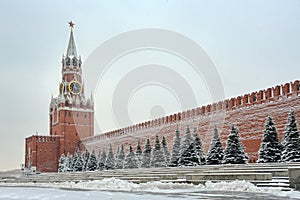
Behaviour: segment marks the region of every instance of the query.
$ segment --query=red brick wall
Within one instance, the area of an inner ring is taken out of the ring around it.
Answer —
[[[147,138],[151,139],[151,145],[154,145],[154,141],[155,135],[159,135],[160,139],[164,135],[167,139],[169,151],[172,149],[174,133],[177,127],[181,130],[181,136],[185,134],[186,125],[190,126],[191,132],[195,126],[201,138],[205,152],[209,151],[208,150],[213,132],[213,127],[217,125],[223,145],[225,148],[227,137],[230,131],[230,125],[233,123],[238,127],[242,141],[248,154],[250,162],[254,162],[257,158],[257,154],[263,133],[266,118],[268,114],[273,118],[281,140],[288,114],[292,108],[295,112],[297,121],[300,123],[300,100],[298,88],[299,80],[292,83],[288,83],[263,90],[216,103],[169,116],[134,125],[121,129],[109,132],[89,138],[87,138],[82,141],[90,151],[92,149],[98,150],[104,148],[108,149],[109,144],[113,145],[114,151],[116,151],[117,146],[124,145],[127,152],[131,143],[135,149],[138,139],[143,147]]]
[[[59,153],[60,145],[60,137],[42,136],[33,136],[26,138],[25,165],[27,167],[28,167],[28,163],[29,149],[30,151],[30,156],[31,164],[32,166],[36,166],[38,171],[45,172],[50,172],[57,171],[58,167],[58,160],[60,157]]]
[[[62,104],[59,108],[55,108],[54,110],[50,110],[50,135],[59,135],[64,137],[64,142],[62,145],[60,154],[69,154],[67,153],[73,154],[78,147],[79,149],[80,140],[83,138],[90,137],[94,135],[94,115],[93,108],[88,110],[85,106],[70,107],[66,107]]]

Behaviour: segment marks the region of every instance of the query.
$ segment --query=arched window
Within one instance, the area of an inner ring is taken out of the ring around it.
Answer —
[[[66,59],[66,65],[69,66],[70,66],[70,58],[68,56]]]
[[[73,65],[73,66],[77,66],[77,59],[75,57],[72,59]]]

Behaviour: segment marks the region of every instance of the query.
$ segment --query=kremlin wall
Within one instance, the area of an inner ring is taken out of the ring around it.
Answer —
[[[167,116],[127,127],[91,137],[83,139],[82,142],[88,150],[94,149],[97,151],[104,148],[108,151],[109,144],[112,144],[114,152],[116,152],[117,147],[123,144],[127,152],[130,144],[135,148],[139,139],[143,148],[147,138],[150,138],[152,147],[154,144],[156,134],[160,137],[165,136],[167,140],[169,151],[171,152],[176,128],[180,129],[181,138],[184,134],[188,125],[193,133],[195,127],[199,136],[200,136],[205,153],[207,153],[213,133],[214,126],[217,126],[223,146],[225,147],[228,134],[230,133],[230,125],[234,124],[238,127],[241,138],[249,157],[249,162],[255,162],[258,156],[258,152],[262,138],[267,115],[270,115],[273,119],[279,135],[280,141],[282,140],[284,128],[287,122],[288,113],[294,109],[297,122],[300,123],[300,82],[298,80],[293,82],[254,92],[226,100]]]
[[[288,115],[291,110],[295,111],[295,116],[298,123],[300,123],[300,80],[247,94],[201,107],[130,126],[98,135],[94,135],[94,103],[93,96],[87,97],[85,94],[85,89],[82,77],[82,65],[81,57],[78,55],[73,34],[74,23],[69,21],[70,34],[69,41],[66,53],[62,58],[61,75],[61,80],[58,86],[59,92],[58,97],[51,97],[49,108],[49,125],[50,133],[46,136],[34,135],[30,136],[25,139],[25,167],[30,171],[36,170],[42,172],[57,172],[58,168],[58,161],[61,155],[73,154],[78,149],[83,150],[87,149],[91,151],[93,149],[97,152],[104,148],[108,151],[109,144],[112,144],[114,152],[116,152],[117,147],[123,144],[127,153],[131,144],[135,150],[138,141],[140,141],[143,149],[147,138],[149,138],[153,147],[155,135],[158,135],[160,140],[163,135],[167,140],[169,152],[171,152],[175,130],[180,129],[181,137],[185,134],[187,126],[193,131],[196,130],[201,139],[205,153],[207,153],[213,133],[213,128],[217,126],[223,146],[224,147],[230,131],[230,125],[234,124],[238,127],[241,138],[249,157],[249,162],[255,162],[263,134],[265,121],[269,114],[272,118],[279,133],[280,141],[282,138]]]

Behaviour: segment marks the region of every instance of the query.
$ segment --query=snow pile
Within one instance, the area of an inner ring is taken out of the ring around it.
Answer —
[[[224,181],[215,183],[213,183],[209,181],[205,183],[205,189],[208,190],[213,190],[228,191],[232,191],[251,192],[262,192],[266,193],[270,192],[272,193],[277,192],[275,193],[280,192],[280,189],[270,188],[261,188],[257,187],[253,184],[247,181],[243,181],[236,181],[228,182]]]
[[[288,191],[286,192],[282,192],[277,194],[277,196],[279,196],[289,198],[300,199],[300,192],[296,191]]]
[[[75,183],[76,182],[67,182],[48,184],[39,184],[39,186],[46,186],[58,188],[69,189],[92,190],[98,190],[121,191],[149,191],[147,192],[155,191],[167,190],[190,189],[197,189],[205,187],[202,185],[197,186],[190,184],[168,183],[164,183],[157,181],[145,183],[138,184],[127,181],[114,178],[106,178],[102,180],[87,181],[83,181]]]
[[[73,182],[49,183],[0,183],[0,186],[22,186],[45,187],[60,188],[64,189],[93,190],[99,190],[122,191],[139,191],[178,190],[186,190],[209,191],[215,190],[224,191],[232,191],[255,192],[271,192],[280,191],[279,189],[263,188],[259,188],[249,182],[245,181],[238,181],[226,182],[224,181],[216,183],[213,183],[209,181],[204,185],[196,185],[184,183],[165,183],[158,181],[149,182],[145,183],[138,184],[127,181],[114,178],[107,178],[100,180]]]
[[[300,192],[293,191],[289,192],[284,192],[277,188],[261,188],[257,187],[251,183],[246,181],[236,181],[228,182],[224,181],[216,183],[213,183],[209,181],[204,185],[196,185],[184,183],[165,183],[157,181],[138,184],[127,181],[114,178],[108,178],[101,180],[88,181],[72,182],[50,183],[0,183],[0,187],[3,186],[21,186],[55,188],[63,189],[80,190],[87,190],[110,191],[117,191],[128,192],[133,191],[137,192],[162,193],[173,193],[182,192],[189,193],[207,191],[231,191],[238,192],[261,193],[267,193],[278,196],[283,197],[292,198],[296,198],[300,199]]]
[[[76,183],[74,182],[70,182],[54,183],[54,187],[58,188],[75,189],[97,190],[105,190],[124,191],[130,191],[135,189],[138,188],[138,184],[114,178],[106,178],[102,180],[86,181],[81,181]]]

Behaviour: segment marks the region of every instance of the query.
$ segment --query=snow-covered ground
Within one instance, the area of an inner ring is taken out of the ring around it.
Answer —
[[[141,199],[145,200],[150,199],[155,199],[159,198],[160,200],[169,199],[250,199],[262,199],[260,200],[270,199],[274,200],[278,199],[300,199],[300,192],[295,191],[287,192],[283,192],[274,188],[259,188],[248,182],[244,181],[240,181],[213,183],[208,182],[204,185],[178,184],[174,183],[150,182],[141,184],[137,184],[113,178],[96,181],[80,182],[76,183],[72,182],[56,183],[45,183],[41,184],[27,183],[16,183],[12,184],[0,183],[0,200],[21,199],[19,200],[34,199],[50,200],[63,199],[70,199],[74,200],[78,199],[83,200],[87,199],[91,200],[96,199],[120,199],[124,200]]]

